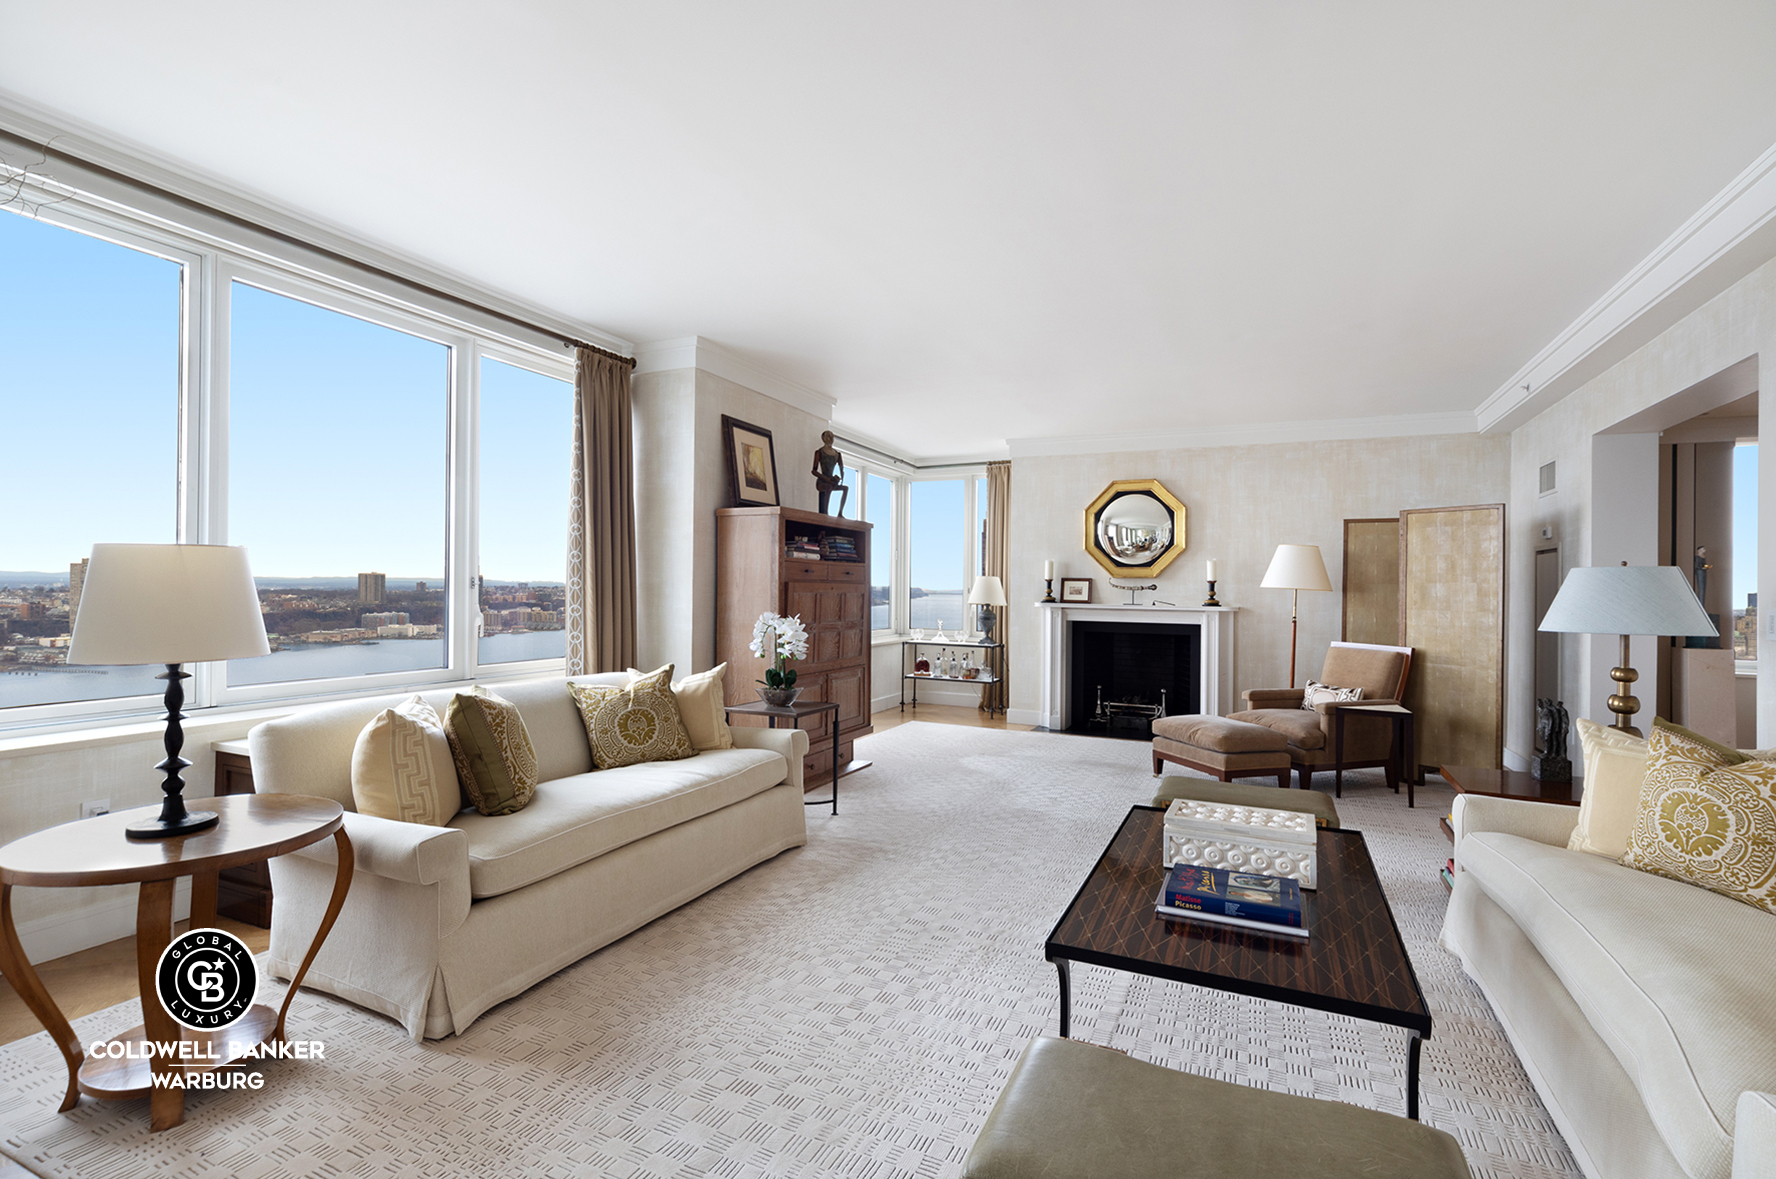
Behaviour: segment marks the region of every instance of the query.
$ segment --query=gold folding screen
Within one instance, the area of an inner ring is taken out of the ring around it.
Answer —
[[[1399,642],[1415,650],[1406,701],[1415,714],[1415,741],[1420,765],[1435,767],[1443,764],[1499,768],[1503,749],[1504,585],[1504,504],[1403,511],[1399,531]]]
[[[1400,521],[1398,517],[1344,520],[1342,641],[1390,645],[1399,645],[1400,620],[1399,599]]]

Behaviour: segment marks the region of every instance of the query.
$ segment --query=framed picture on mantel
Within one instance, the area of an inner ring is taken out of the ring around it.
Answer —
[[[1062,578],[1060,600],[1067,603],[1090,603],[1092,599],[1092,590],[1093,582],[1091,578]]]
[[[723,414],[722,421],[724,446],[727,456],[734,507],[778,506],[780,502],[772,436],[770,431]]]

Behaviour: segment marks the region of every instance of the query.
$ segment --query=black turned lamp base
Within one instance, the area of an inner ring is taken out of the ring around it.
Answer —
[[[132,839],[158,839],[182,836],[211,828],[219,822],[219,816],[215,811],[186,812],[182,818],[169,821],[159,817],[129,826],[125,834]]]

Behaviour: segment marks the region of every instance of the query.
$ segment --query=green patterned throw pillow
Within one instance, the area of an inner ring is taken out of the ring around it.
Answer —
[[[534,748],[516,705],[478,686],[469,693],[455,694],[448,707],[445,729],[466,801],[484,815],[508,815],[524,808],[534,796],[538,775]]]
[[[1621,864],[1702,887],[1776,913],[1776,763],[1757,760],[1657,718],[1648,741],[1647,768],[1634,825]]]
[[[634,679],[626,688],[604,687],[569,682],[568,687],[580,711],[586,728],[595,766],[600,770],[653,761],[677,760],[697,754],[686,731],[671,686],[673,664]]]

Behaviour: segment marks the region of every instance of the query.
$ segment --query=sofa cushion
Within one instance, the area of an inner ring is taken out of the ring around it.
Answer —
[[[521,810],[529,803],[538,780],[535,751],[518,708],[512,702],[478,685],[470,693],[458,693],[450,700],[446,714],[445,729],[465,800],[484,815],[505,815]]]
[[[1636,821],[1621,864],[1691,883],[1776,914],[1776,764],[1754,760],[1655,717]]]
[[[540,783],[530,804],[515,814],[493,817],[466,811],[450,824],[467,834],[471,896],[479,899],[511,892],[640,839],[762,793],[785,780],[788,771],[782,755],[765,749],[736,749],[705,752],[689,758],[619,767]]]
[[[681,721],[693,747],[697,752],[734,748],[731,729],[726,719],[725,694],[725,675],[728,665],[724,662],[711,670],[686,676],[670,685],[678,707]],[[630,667],[627,672],[631,682],[645,678],[646,674]]]
[[[1155,719],[1151,723],[1151,731],[1155,736],[1198,748],[1230,753],[1284,751],[1288,740],[1274,729],[1233,719],[1206,715],[1175,715]]]
[[[1475,832],[1464,837],[1456,853],[1463,869],[1516,922],[1550,966],[1638,1089],[1660,1134],[1686,1172],[1697,1179],[1725,1179],[1730,1174],[1735,1107],[1741,1092],[1776,1088],[1776,1004],[1770,1003],[1767,964],[1776,960],[1776,916],[1687,884],[1628,869],[1605,859],[1498,832]]]
[[[582,715],[595,766],[600,770],[691,757],[697,752],[686,733],[675,698],[670,687],[673,665],[631,680],[625,687],[594,687],[571,682],[568,689]]]
[[[1583,785],[1578,820],[1567,845],[1571,849],[1618,859],[1624,854],[1637,812],[1640,790],[1646,774],[1647,739],[1583,718],[1573,719],[1581,741],[1583,764]]]
[[[1280,709],[1255,709],[1230,714],[1228,719],[1262,725],[1282,734],[1290,745],[1300,749],[1319,749],[1325,745],[1325,735],[1319,714],[1298,708]]]
[[[443,826],[462,809],[462,795],[444,726],[434,709],[417,694],[401,704],[378,713],[360,733],[352,755],[351,772],[353,798],[359,813],[431,826]]]

